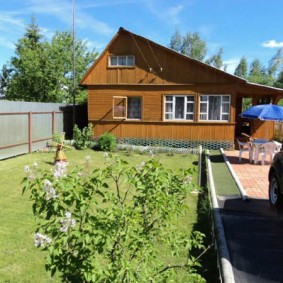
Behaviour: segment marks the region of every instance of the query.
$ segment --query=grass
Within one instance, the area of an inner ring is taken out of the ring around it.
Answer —
[[[241,196],[238,188],[229,170],[224,161],[224,159],[220,151],[210,151],[210,158],[213,176],[216,190],[218,195],[225,196]]]
[[[60,282],[58,277],[51,278],[44,268],[44,253],[37,249],[33,245],[33,236],[35,228],[35,220],[32,214],[31,203],[28,194],[21,195],[22,188],[21,181],[24,176],[24,165],[33,165],[33,162],[37,162],[39,167],[49,170],[52,166],[54,153],[32,153],[34,154],[25,155],[1,161],[0,173],[1,183],[0,215],[1,219],[0,242],[0,251],[1,255],[0,260],[0,282]],[[91,166],[95,168],[101,167],[104,162],[103,153],[91,150],[79,151],[73,150],[66,153],[69,163],[68,167],[71,168],[77,165],[83,165],[85,156],[89,155],[92,161]],[[181,168],[197,167],[197,156],[189,155],[180,155],[168,156],[165,154],[158,154],[157,158],[161,160],[165,167],[170,168],[174,171]],[[198,196],[194,195],[188,197],[187,208],[183,216],[176,225],[176,229],[182,228],[188,231],[188,235],[193,230],[198,218],[197,212]],[[132,153],[129,154],[121,153],[119,154],[132,165],[137,165],[148,158],[149,156]],[[184,282],[185,274],[180,273],[179,278],[177,282]],[[197,176],[194,176],[194,180],[197,181]]]

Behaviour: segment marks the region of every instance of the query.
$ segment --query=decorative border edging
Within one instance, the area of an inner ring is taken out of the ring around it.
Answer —
[[[202,158],[203,152],[202,145],[199,146],[199,150],[198,165],[198,185],[201,186],[202,168]]]
[[[240,191],[243,200],[248,200],[249,198],[249,197],[246,192],[246,191],[243,187],[239,179],[236,175],[230,163],[227,158],[223,149],[222,147],[220,150],[224,159],[225,162],[233,178],[236,183],[237,186]]]
[[[230,257],[225,236],[224,229],[221,217],[217,199],[214,181],[211,166],[209,151],[205,152],[208,176],[208,185],[210,189],[211,196],[213,209],[213,214],[214,232],[216,240],[217,251],[220,270],[221,281],[225,283],[235,283],[234,275],[232,266],[230,261]]]
[[[148,146],[161,147],[184,148],[198,148],[199,144],[200,146],[201,144],[204,149],[215,150],[219,150],[220,148],[229,149],[233,148],[234,146],[234,142],[226,140],[222,141],[212,140],[183,140],[173,139],[145,138],[134,138],[127,137],[123,138],[118,138],[118,143],[120,144],[124,144],[138,146]]]

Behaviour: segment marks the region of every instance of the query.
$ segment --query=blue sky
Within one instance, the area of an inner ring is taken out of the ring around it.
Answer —
[[[87,41],[90,49],[94,48],[101,53],[105,47],[121,26],[135,33],[148,38],[164,46],[168,46],[171,37],[177,28],[183,36],[187,32],[199,32],[202,38],[206,41],[208,48],[208,57],[218,51],[221,46],[224,50],[223,58],[228,67],[227,71],[232,72],[242,56],[246,57],[249,63],[254,59],[258,59],[266,66],[271,58],[283,44],[283,0],[278,0],[75,0],[76,36],[81,39]],[[30,23],[32,15],[34,14],[38,25],[41,29],[43,35],[49,40],[56,31],[72,31],[72,0],[0,0],[0,69],[14,55],[15,43],[23,36],[26,26]]]

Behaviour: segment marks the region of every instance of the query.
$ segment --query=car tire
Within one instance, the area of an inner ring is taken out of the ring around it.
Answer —
[[[280,203],[281,203],[281,199],[279,183],[275,174],[274,172],[271,176],[269,184],[269,201],[271,206],[274,207],[279,207]]]

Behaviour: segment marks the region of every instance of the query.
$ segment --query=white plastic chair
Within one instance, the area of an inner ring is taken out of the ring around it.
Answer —
[[[261,152],[262,156],[261,165],[264,165],[266,160],[267,155],[269,155],[270,163],[271,163],[273,159],[275,154],[281,150],[282,144],[276,141],[270,141],[272,142],[263,143],[265,144],[261,145]]]
[[[241,162],[242,154],[244,152],[249,152],[249,159],[250,163],[252,162],[253,158],[253,148],[250,142],[243,142],[238,139],[237,140],[239,148],[239,162]]]

